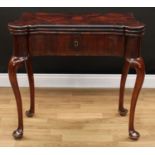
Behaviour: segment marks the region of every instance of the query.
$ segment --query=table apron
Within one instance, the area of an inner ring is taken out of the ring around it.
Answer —
[[[34,56],[113,56],[128,57],[132,57],[134,58],[139,57],[141,42],[141,38],[138,36],[130,36],[111,34],[31,34],[27,35],[14,35],[13,38],[13,44],[14,50],[13,55],[16,56],[25,56],[29,55]]]

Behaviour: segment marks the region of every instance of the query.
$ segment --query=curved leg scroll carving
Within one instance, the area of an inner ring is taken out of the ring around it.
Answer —
[[[136,105],[140,90],[141,90],[145,75],[145,67],[144,62],[142,58],[138,58],[136,59],[128,59],[126,60],[130,63],[131,67],[133,67],[136,71],[136,73],[137,75],[135,84],[132,96],[130,109],[129,124],[129,137],[134,140],[137,140],[140,136],[140,134],[135,130],[134,125],[134,121],[135,111]]]
[[[25,62],[25,66],[27,71],[29,83],[30,89],[30,109],[27,111],[26,112],[27,117],[33,117],[35,110],[35,105],[34,101],[35,103],[34,98],[34,80],[32,66],[31,58],[29,56],[28,58]]]
[[[25,57],[12,57],[9,62],[8,66],[8,70],[10,82],[15,96],[17,106],[18,118],[18,125],[17,129],[13,132],[13,137],[16,139],[21,139],[23,136],[23,121],[22,106],[21,94],[20,93],[18,84],[17,79],[16,73],[19,68],[27,58]]]

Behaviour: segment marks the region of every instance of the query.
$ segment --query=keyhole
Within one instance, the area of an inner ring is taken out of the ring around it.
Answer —
[[[74,42],[74,47],[78,47],[78,41],[76,39]]]

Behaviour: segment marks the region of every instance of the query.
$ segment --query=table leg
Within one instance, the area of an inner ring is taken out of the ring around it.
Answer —
[[[34,80],[32,66],[31,58],[29,56],[28,58],[25,62],[25,66],[27,71],[29,83],[30,91],[30,108],[27,112],[26,110],[26,115],[29,117],[33,117],[35,110],[35,105],[34,101],[35,103],[34,98]]]
[[[18,118],[18,127],[13,133],[13,137],[16,139],[21,139],[23,135],[23,120],[22,107],[22,103],[21,96],[18,84],[16,73],[19,68],[24,62],[27,59],[24,57],[12,57],[9,62],[8,66],[8,70],[10,82],[15,96],[17,106]]]
[[[120,87],[119,102],[119,106],[118,110],[121,116],[126,116],[126,115],[128,111],[128,110],[124,108],[124,97],[125,85],[127,76],[129,69],[130,65],[131,64],[127,61],[126,60],[124,65],[122,74],[121,79]]]
[[[135,84],[132,96],[130,109],[129,124],[129,137],[134,140],[137,140],[138,139],[140,135],[134,128],[134,118],[136,105],[140,90],[141,90],[145,75],[145,67],[144,62],[142,58],[138,58],[136,59],[128,59],[126,60],[130,63],[131,67],[133,67],[136,71],[136,73],[137,75]]]

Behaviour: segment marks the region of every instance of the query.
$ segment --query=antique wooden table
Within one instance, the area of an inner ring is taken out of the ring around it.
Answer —
[[[125,61],[122,74],[120,87],[119,106],[119,112],[121,116],[125,116],[127,113],[127,109],[125,109],[123,105],[124,101],[124,94],[125,84],[129,68],[131,67],[135,69],[137,75],[135,85],[133,91],[131,102],[129,121],[129,137],[134,140],[137,140],[139,137],[139,133],[135,130],[134,125],[134,121],[135,109],[138,96],[142,86],[145,74],[145,68],[143,59],[140,55],[140,49],[142,37],[144,33],[144,25],[135,19],[131,13],[108,13],[104,14],[98,13],[85,13],[81,14],[69,13],[25,13],[17,20],[9,23],[8,26],[10,31],[13,36],[13,54],[8,65],[8,71],[10,80],[16,100],[17,105],[18,117],[18,127],[13,133],[14,138],[18,139],[22,138],[23,134],[23,125],[22,102],[16,75],[16,72],[24,63],[27,70],[30,88],[30,109],[26,113],[27,117],[32,117],[34,113],[35,106],[34,105],[34,81],[32,68],[31,63],[31,57],[34,56],[115,56],[124,57]]]

